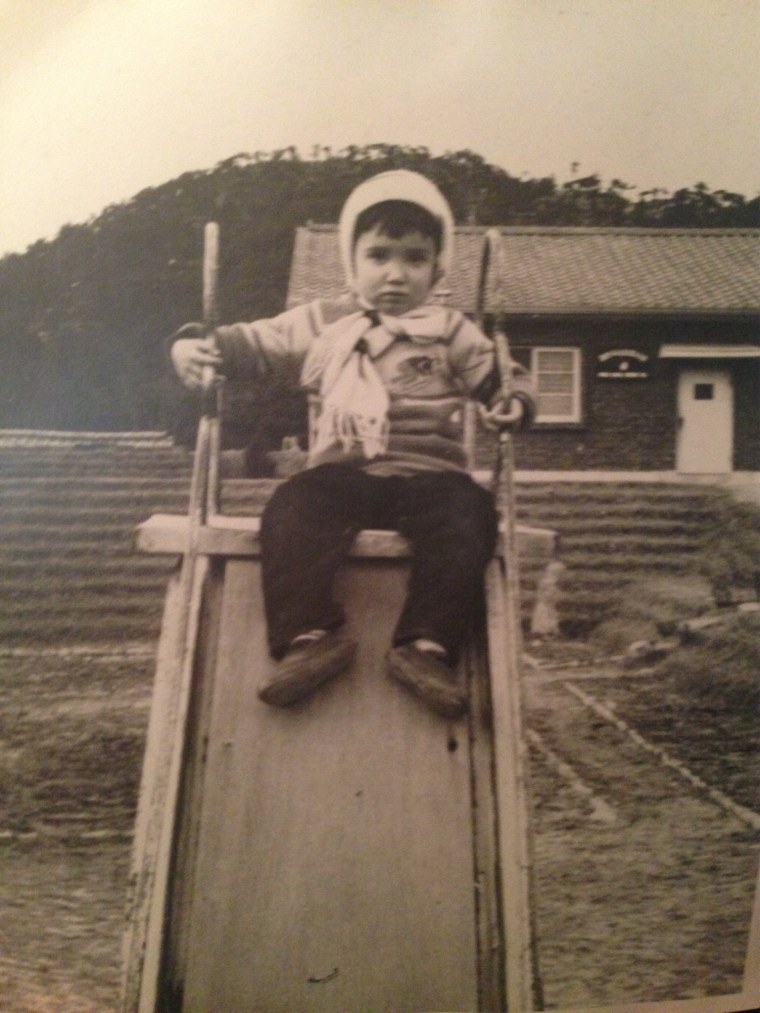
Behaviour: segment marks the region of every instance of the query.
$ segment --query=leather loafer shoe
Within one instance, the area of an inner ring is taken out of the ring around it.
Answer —
[[[457,683],[455,670],[431,652],[421,651],[411,645],[403,645],[391,649],[387,656],[387,670],[390,677],[401,684],[432,710],[445,718],[455,719],[464,715],[467,710],[467,695]]]
[[[270,676],[259,688],[258,695],[260,699],[270,705],[282,707],[288,706],[308,696],[326,682],[345,671],[354,662],[357,646],[353,640],[332,633],[328,633],[318,639],[293,648],[278,662]]]

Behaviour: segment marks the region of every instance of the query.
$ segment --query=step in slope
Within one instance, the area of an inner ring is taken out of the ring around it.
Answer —
[[[138,554],[134,547],[135,526],[154,512],[179,513],[186,512],[192,461],[187,451],[175,448],[163,434],[46,434],[36,442],[31,434],[0,434],[0,495],[3,513],[0,528],[0,639],[8,645],[30,642],[152,640],[157,636],[166,581],[176,559]],[[518,522],[555,529],[559,535],[559,556],[566,568],[561,585],[560,618],[567,629],[581,631],[609,615],[626,583],[654,576],[692,573],[703,533],[722,494],[708,487],[625,483],[549,483],[523,484],[516,489]],[[231,514],[258,515],[276,483],[226,480],[223,486],[223,511]],[[521,566],[524,617],[530,617],[542,568],[528,560]]]

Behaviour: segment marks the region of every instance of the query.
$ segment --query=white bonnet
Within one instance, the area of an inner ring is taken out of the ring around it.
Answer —
[[[368,208],[381,202],[393,200],[405,201],[421,206],[441,222],[441,248],[438,258],[438,267],[443,276],[449,269],[452,255],[454,223],[450,207],[438,188],[430,180],[418,173],[404,169],[383,172],[371,177],[360,184],[350,193],[342,209],[338,226],[338,234],[341,258],[346,278],[350,284],[353,280],[353,233],[358,216]]]

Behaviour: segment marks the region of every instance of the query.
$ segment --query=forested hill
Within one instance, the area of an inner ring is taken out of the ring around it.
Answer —
[[[434,157],[426,149],[376,145],[333,152],[319,147],[305,160],[292,148],[268,154],[235,155],[207,171],[190,172],[107,209],[86,224],[64,226],[54,241],[38,241],[23,254],[0,259],[0,428],[134,429],[167,427],[175,397],[163,357],[162,339],[181,323],[200,316],[202,232],[205,221],[218,220],[221,230],[220,310],[222,320],[249,319],[277,312],[283,307],[295,226],[309,221],[334,222],[347,193],[364,177],[389,168],[414,168],[433,178],[451,202],[457,221],[484,224],[592,225],[686,227],[756,227],[760,220],[760,201],[698,185],[669,194],[658,190],[632,197],[633,189],[617,179],[607,186],[595,175],[559,184],[553,178],[517,179],[468,150]]]

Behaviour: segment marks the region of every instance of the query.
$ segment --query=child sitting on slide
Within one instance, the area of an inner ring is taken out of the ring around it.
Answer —
[[[260,699],[271,705],[287,707],[352,666],[357,644],[339,632],[345,617],[333,594],[334,578],[357,533],[364,528],[394,528],[410,541],[413,553],[407,595],[387,657],[387,673],[438,714],[451,719],[464,715],[468,698],[455,673],[458,655],[481,599],[483,571],[495,548],[498,518],[492,496],[467,474],[461,439],[462,407],[468,397],[483,402],[491,425],[527,426],[535,415],[535,395],[527,375],[517,367],[508,405],[504,402],[493,343],[461,313],[431,302],[432,293],[451,264],[454,223],[447,201],[430,181],[416,173],[399,169],[369,178],[350,194],[339,218],[339,247],[352,298],[350,302],[316,301],[286,312],[272,320],[221,327],[209,338],[188,337],[184,328],[172,343],[171,357],[178,375],[189,388],[199,387],[203,368],[210,365],[227,375],[261,377],[284,359],[299,371],[302,388],[320,398],[320,412],[305,468],[279,486],[264,510],[261,529],[262,570],[269,648],[275,663],[258,690]]]

